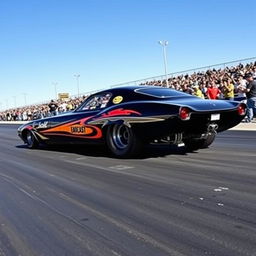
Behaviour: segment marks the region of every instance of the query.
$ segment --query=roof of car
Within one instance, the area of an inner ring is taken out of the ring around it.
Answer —
[[[132,85],[130,86],[124,86],[114,87],[107,89],[103,90],[106,91],[110,91],[114,92],[119,91],[121,92],[126,91],[131,91],[131,92],[136,90],[143,89],[148,89],[146,90],[155,89],[171,89],[169,88],[157,86],[153,86],[139,85],[135,86],[137,85]]]

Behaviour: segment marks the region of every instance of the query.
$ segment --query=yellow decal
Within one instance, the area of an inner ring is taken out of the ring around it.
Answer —
[[[121,96],[116,96],[113,100],[114,105],[115,104],[118,104],[123,101],[123,97]]]

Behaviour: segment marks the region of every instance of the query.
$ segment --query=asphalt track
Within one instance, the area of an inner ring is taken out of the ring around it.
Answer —
[[[111,157],[103,149],[95,147],[81,148],[57,147],[48,149],[30,150],[25,147],[16,135],[17,126],[0,125],[0,256],[29,256],[33,255],[56,256],[92,256],[157,256],[168,255],[187,256],[214,255],[219,256],[256,255],[256,131],[228,131],[220,134],[211,148],[192,153],[184,154],[182,150],[163,148],[150,148],[138,159],[119,160]]]

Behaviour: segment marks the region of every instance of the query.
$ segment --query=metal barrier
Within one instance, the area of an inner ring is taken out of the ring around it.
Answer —
[[[206,71],[210,69],[224,69],[227,67],[237,66],[240,64],[249,64],[255,61],[256,61],[256,57],[252,57],[250,58],[242,59],[223,63],[206,66],[201,67],[177,72],[175,72],[167,74],[168,78],[176,77],[180,75],[188,74],[188,75],[201,71],[201,72]],[[149,83],[153,81],[161,81],[165,80],[166,76],[165,75],[161,75],[159,76],[155,76],[126,82],[107,86],[98,90],[85,93],[81,94],[81,96],[84,95],[89,95],[101,90],[111,88],[122,86],[135,85],[139,85]],[[73,98],[77,97],[77,95],[72,95],[71,98]]]
[[[237,66],[240,64],[249,64],[255,61],[256,61],[256,57],[251,57],[253,58],[249,58],[237,60],[234,61],[217,64],[212,65],[208,66],[205,66],[193,69],[186,70],[172,73],[167,74],[168,78],[176,77],[180,75],[188,74],[189,75],[201,71],[201,72],[213,69],[224,69],[227,67]],[[161,81],[165,80],[166,75],[159,75],[161,76],[156,76],[142,79],[138,80],[131,81],[123,83],[117,84],[110,86],[111,88],[114,87],[129,85],[140,85],[140,84],[158,80],[162,80]]]

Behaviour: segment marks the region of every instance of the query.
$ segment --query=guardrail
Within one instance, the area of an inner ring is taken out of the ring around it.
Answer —
[[[0,121],[0,124],[18,124],[16,125],[21,124],[19,125],[24,124],[30,122],[28,121]]]
[[[168,79],[169,78],[176,77],[183,74],[193,74],[193,73],[201,71],[201,72],[206,71],[210,69],[225,69],[226,67],[237,66],[240,64],[248,64],[253,62],[256,61],[256,57],[252,57],[250,58],[242,59],[233,61],[216,64],[208,66],[205,66],[197,68],[190,69],[177,72],[175,72],[167,74]],[[122,86],[129,85],[137,85],[155,80],[165,80],[166,78],[166,76],[165,75],[161,75],[159,76],[150,77],[146,78],[132,81],[129,82],[121,83],[115,85],[109,86],[112,87]]]

